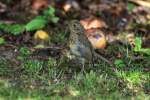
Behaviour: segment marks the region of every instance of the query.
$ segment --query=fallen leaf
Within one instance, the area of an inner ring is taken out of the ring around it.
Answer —
[[[139,0],[129,0],[129,2],[135,3],[135,4],[146,7],[150,8],[150,2],[149,1]]]
[[[90,30],[86,30],[86,35],[91,43],[93,47],[93,48],[98,49],[104,49],[106,46],[106,38],[104,34],[101,30],[97,29],[88,29]]]
[[[44,48],[44,45],[40,44],[39,44],[34,47],[35,48]]]
[[[81,92],[77,90],[73,87],[69,87],[68,92],[69,90],[70,95],[74,96],[78,96],[80,93]]]
[[[66,0],[65,4],[63,6],[64,11],[67,12],[71,10],[72,9],[78,10],[79,12],[80,8],[80,7],[77,1],[73,0]]]
[[[32,8],[35,10],[39,10],[39,9],[48,7],[48,0],[33,0],[32,4]]]
[[[72,5],[69,3],[65,3],[63,7],[64,11],[67,12],[71,9]]]
[[[81,20],[80,21],[80,22],[84,27],[87,31],[87,29],[96,28],[107,28],[107,26],[105,22],[101,19],[93,17],[89,18],[88,18]]]
[[[38,30],[34,35],[34,39],[37,40],[41,40],[48,41],[50,37],[49,37],[48,33],[42,30]]]

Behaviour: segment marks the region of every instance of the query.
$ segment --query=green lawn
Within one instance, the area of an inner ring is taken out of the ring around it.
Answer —
[[[86,66],[85,69],[85,73],[81,73],[79,68],[72,68],[64,58],[58,60],[50,57],[48,61],[32,60],[26,60],[20,59],[24,62],[18,66],[13,66],[7,61],[1,59],[0,70],[0,100],[48,100],[52,99],[56,100],[67,99],[79,99],[83,100],[87,99],[92,100],[131,100],[129,99],[136,100],[150,100],[150,77],[149,68],[150,64],[149,60],[149,56],[144,56],[145,58],[141,60],[137,60],[131,59],[131,56],[135,55],[140,55],[142,54],[137,54],[125,47],[113,46],[109,46],[107,49],[108,56],[112,56],[113,61],[115,65],[114,67],[111,67],[105,63],[99,60],[95,63],[94,67]],[[117,59],[114,55],[119,52],[123,56]]]

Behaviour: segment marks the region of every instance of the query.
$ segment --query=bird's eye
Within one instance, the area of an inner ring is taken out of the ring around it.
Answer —
[[[73,24],[73,28],[74,26],[75,28],[79,26],[77,24]]]

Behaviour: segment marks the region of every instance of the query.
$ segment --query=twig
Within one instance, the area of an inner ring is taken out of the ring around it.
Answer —
[[[146,7],[150,8],[150,2],[146,1],[138,0],[129,0],[129,2],[135,3],[135,4]]]
[[[95,52],[94,51],[94,56],[95,56],[100,59],[107,63],[111,66],[113,66],[113,63],[112,62],[108,60],[104,57]]]

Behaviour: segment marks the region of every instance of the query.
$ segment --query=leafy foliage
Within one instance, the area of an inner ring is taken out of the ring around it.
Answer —
[[[123,68],[121,67],[125,67],[125,65],[123,61],[124,60],[118,59],[116,60],[115,60],[114,64],[118,67]]]
[[[135,46],[134,50],[135,52],[139,52],[143,53],[147,55],[150,55],[150,49],[148,48],[144,49],[146,48],[142,48],[142,41],[140,37],[136,37],[135,42]]]
[[[132,3],[128,3],[127,8],[130,12],[131,11],[136,7],[136,5]]]
[[[21,47],[19,51],[20,51],[22,55],[28,56],[29,55],[33,53],[29,50],[27,50],[29,49],[25,47]]]
[[[55,9],[53,7],[49,6],[48,9],[44,10],[43,15],[44,13],[44,15],[47,19],[48,21],[52,21],[53,23],[57,23],[59,21],[59,17],[55,16]]]
[[[135,46],[134,51],[136,52],[137,50],[137,52],[141,50],[142,46],[140,45],[142,45],[142,41],[140,37],[136,37],[135,42],[136,45]]]
[[[1,37],[0,38],[0,45],[5,43],[5,39]]]
[[[138,70],[133,70],[135,71],[127,71],[129,72],[123,71],[116,71],[116,75],[121,78],[123,78],[126,82],[130,82],[127,84],[131,84],[129,83],[134,84],[143,84],[141,83],[148,79],[148,75],[147,74],[143,74],[142,72]]]
[[[10,24],[0,23],[0,30],[4,30],[3,31],[14,35],[18,35],[22,33],[26,30],[27,31],[33,31],[35,30],[44,28],[47,24],[47,23],[51,21],[51,22],[56,23],[58,22],[59,18],[55,16],[55,10],[54,8],[50,6],[50,7],[47,8],[43,13],[43,15],[35,17],[35,18],[30,21],[26,24]]]
[[[19,35],[21,33],[25,30],[24,25],[18,24],[8,24],[0,23],[0,30],[4,30],[2,31],[9,33],[13,35]]]
[[[49,6],[46,10],[43,11],[43,15],[42,16],[38,16],[36,17],[28,23],[25,25],[27,26],[25,26],[27,31],[31,31],[39,29],[44,28],[48,22],[52,21],[53,23],[57,23],[59,19],[59,18],[55,16],[55,9],[53,7]]]
[[[41,28],[45,27],[45,26],[47,22],[46,18],[42,16],[38,16],[32,20],[28,23],[27,24],[25,27],[27,31],[32,31],[37,29],[41,29]]]

